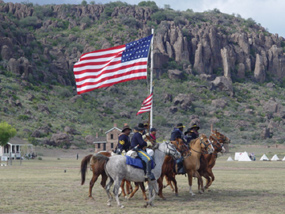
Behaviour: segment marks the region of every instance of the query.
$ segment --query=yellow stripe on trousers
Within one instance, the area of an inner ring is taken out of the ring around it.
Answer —
[[[145,156],[148,160],[149,162],[150,160],[150,159],[144,152],[140,151],[137,151],[140,153]]]

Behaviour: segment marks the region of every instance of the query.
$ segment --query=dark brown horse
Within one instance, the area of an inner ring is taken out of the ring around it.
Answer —
[[[211,126],[211,135],[209,138],[209,139],[212,144],[214,148],[214,152],[210,154],[202,154],[200,161],[200,167],[199,171],[200,175],[206,178],[207,182],[207,183],[204,188],[206,189],[210,188],[209,187],[215,179],[215,177],[212,171],[212,169],[215,165],[217,157],[219,152],[224,152],[225,150],[223,146],[224,144],[228,144],[230,143],[230,139],[225,136],[217,131],[218,130],[213,130]]]
[[[82,186],[85,182],[86,175],[87,169],[88,164],[90,163],[90,168],[93,174],[89,184],[89,197],[92,198],[92,189],[99,176],[101,175],[101,185],[104,189],[105,188],[107,179],[108,178],[105,172],[104,166],[106,162],[104,159],[97,161],[92,154],[90,154],[83,158],[81,162],[81,170],[80,168],[81,176],[81,184]],[[109,152],[101,152],[95,155],[95,156],[99,154],[102,155],[109,157],[111,156],[111,153]]]

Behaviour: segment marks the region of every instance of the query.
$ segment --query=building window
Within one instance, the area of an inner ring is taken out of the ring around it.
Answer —
[[[98,149],[100,149],[100,143],[98,143]]]
[[[115,147],[114,146],[113,142],[112,144],[111,142],[111,148]]]
[[[106,143],[104,143],[103,146],[103,150],[106,151]]]
[[[113,134],[111,134],[111,139],[113,139]]]

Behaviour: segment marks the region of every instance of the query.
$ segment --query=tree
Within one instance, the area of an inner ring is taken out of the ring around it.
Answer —
[[[0,144],[1,146],[5,146],[8,142],[10,139],[11,138],[15,136],[16,134],[16,129],[14,128],[6,122],[5,121],[0,123]]]
[[[81,5],[86,6],[87,5],[87,1],[85,0],[83,0],[81,3]]]

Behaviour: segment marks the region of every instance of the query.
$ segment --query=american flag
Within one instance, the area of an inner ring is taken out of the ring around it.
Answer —
[[[134,80],[143,79],[147,79],[147,67],[148,55],[151,43],[152,35],[141,39],[127,44],[114,47],[106,49],[99,50],[88,53],[83,54],[78,62],[74,66],[74,72],[77,89],[77,93],[80,94],[88,92],[97,89],[111,86],[118,83]]]
[[[137,112],[136,116],[137,115],[147,112],[151,111],[152,106],[153,94],[152,92],[143,102],[141,106],[141,109]]]

